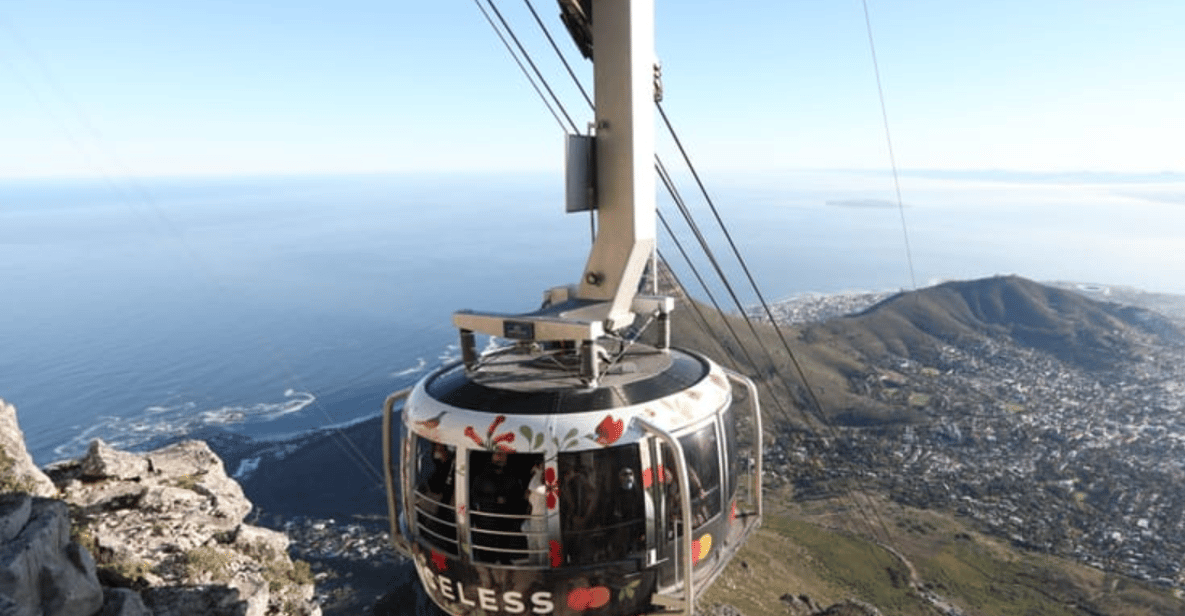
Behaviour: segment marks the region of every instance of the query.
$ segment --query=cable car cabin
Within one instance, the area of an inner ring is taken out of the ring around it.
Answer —
[[[450,614],[631,614],[690,611],[695,595],[719,573],[760,519],[760,441],[756,442],[755,462],[738,457],[731,381],[744,386],[758,440],[761,433],[756,394],[748,380],[732,374],[698,354],[632,344],[591,388],[571,371],[567,354],[533,345],[517,345],[484,355],[477,370],[458,364],[440,369],[417,384],[407,397],[402,413],[400,483],[399,525],[424,586],[435,602]],[[392,399],[386,409],[388,449],[393,449]],[[388,451],[388,477],[392,476],[394,451]]]
[[[452,316],[461,338],[462,362],[434,371],[407,393],[390,396],[384,410],[385,468],[393,541],[411,555],[427,593],[447,612],[460,616],[691,613],[696,595],[718,575],[761,518],[761,423],[754,385],[699,355],[669,348],[669,314],[675,298],[638,295],[644,269],[656,254],[654,103],[658,96],[652,0],[595,0],[560,0],[564,20],[594,68],[595,117],[588,134],[568,139],[568,211],[596,211],[595,235],[579,284],[549,288],[538,311],[516,315],[461,310]],[[741,384],[753,418],[753,458],[739,457],[732,384]],[[475,333],[515,341],[511,346],[477,356]],[[638,344],[632,328],[641,321],[638,332],[658,323],[657,347]],[[401,423],[394,423],[394,403],[405,394]]]

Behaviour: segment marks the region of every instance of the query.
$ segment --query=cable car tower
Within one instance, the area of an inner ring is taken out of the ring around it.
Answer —
[[[654,0],[560,0],[563,20],[585,56],[594,59],[595,133],[568,136],[568,211],[595,210],[599,228],[579,284],[546,290],[541,309],[521,315],[460,311],[452,318],[459,331],[462,361],[434,371],[409,390],[390,395],[384,409],[384,458],[392,535],[397,546],[412,557],[425,590],[442,609],[454,615],[548,614],[581,615],[691,614],[696,596],[718,575],[761,519],[761,418],[754,384],[697,353],[671,348],[669,318],[675,299],[636,293],[655,244]],[[738,456],[734,385],[744,389],[756,441],[751,464]],[[642,322],[657,329],[656,344],[644,345],[628,332]],[[478,354],[476,333],[508,341],[504,347]],[[405,399],[398,424],[392,415],[399,399]]]

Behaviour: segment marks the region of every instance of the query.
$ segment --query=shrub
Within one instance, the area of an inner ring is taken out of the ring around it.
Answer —
[[[187,578],[197,578],[208,575],[213,580],[227,575],[231,562],[231,556],[227,553],[216,548],[206,547],[197,547],[185,552],[184,559]]]

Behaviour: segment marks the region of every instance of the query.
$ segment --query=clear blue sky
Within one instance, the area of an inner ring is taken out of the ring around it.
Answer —
[[[543,170],[559,168],[562,131],[533,93],[471,0],[363,0],[256,2],[249,0],[0,0],[0,177],[455,170]],[[933,0],[868,0],[898,165],[905,169],[1185,172],[1185,3],[1180,0],[991,0],[957,3]],[[658,56],[664,63],[666,107],[701,167],[718,170],[823,168],[887,169],[885,138],[860,0],[765,0],[746,2],[658,0]],[[590,116],[539,37],[520,0],[498,0],[583,125]],[[568,52],[572,47],[551,0],[532,0]]]

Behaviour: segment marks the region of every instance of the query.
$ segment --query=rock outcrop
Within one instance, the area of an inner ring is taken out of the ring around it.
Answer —
[[[238,484],[227,476],[221,460],[201,441],[186,441],[142,455],[118,451],[96,440],[82,459],[55,464],[46,474],[35,467],[26,449],[14,408],[0,399],[0,616],[320,616],[321,610],[314,602],[312,577],[307,564],[289,559],[287,535],[243,522],[253,507]]]
[[[70,521],[68,507],[59,500],[33,497],[25,493],[10,492],[0,496],[0,615],[9,616],[91,616],[104,605],[103,591],[96,577],[96,565],[90,554],[70,538]]]
[[[56,492],[56,488],[49,478],[37,468],[27,450],[23,433],[18,425],[15,407],[0,398],[0,492],[19,491],[43,497],[53,496]]]
[[[66,502],[74,508],[76,535],[95,555],[100,580],[109,587],[137,590],[151,614],[174,616],[193,615],[264,616],[268,614],[316,615],[321,611],[313,602],[313,584],[307,565],[291,561],[287,553],[288,539],[284,534],[243,523],[252,506],[237,483],[227,476],[220,460],[203,441],[187,441],[141,455],[114,450],[97,439],[82,459],[56,465],[48,470]]]

